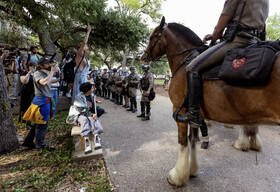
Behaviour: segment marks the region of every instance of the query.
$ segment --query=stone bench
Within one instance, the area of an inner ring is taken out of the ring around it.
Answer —
[[[89,159],[101,157],[103,156],[102,148],[100,149],[94,150],[95,143],[94,142],[93,135],[90,135],[89,138],[91,144],[92,150],[92,152],[87,154],[84,153],[85,147],[85,143],[84,138],[79,134],[81,134],[81,130],[80,126],[73,126],[71,132],[71,136],[73,137],[73,141],[75,146],[74,154],[73,152],[74,157],[75,157],[80,160],[84,160]]]

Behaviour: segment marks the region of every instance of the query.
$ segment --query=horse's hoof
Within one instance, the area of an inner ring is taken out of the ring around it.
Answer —
[[[177,185],[171,181],[170,177],[167,177],[167,181],[171,186],[176,187],[181,187]]]
[[[232,146],[237,150],[242,151],[249,151],[249,145],[244,145],[246,144],[241,145],[239,141],[240,140],[235,140]]]

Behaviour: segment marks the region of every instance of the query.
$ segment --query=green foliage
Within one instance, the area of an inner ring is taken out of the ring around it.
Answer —
[[[65,119],[67,115],[68,111],[64,111],[57,113],[55,117],[57,121],[50,121],[47,133],[47,140],[54,139],[57,144],[55,152],[51,152],[44,150],[38,152],[32,151],[19,150],[0,157],[1,165],[2,170],[6,172],[5,177],[0,177],[0,191],[43,191],[56,191],[61,187],[65,187],[65,183],[72,186],[71,188],[79,188],[83,186],[87,187],[87,191],[111,191],[110,181],[108,179],[104,163],[101,159],[88,161],[80,161],[78,162],[74,161],[72,156],[73,144],[72,138],[70,135],[70,126],[66,129],[64,126]],[[17,162],[10,164],[4,165],[4,161]],[[16,122],[18,117],[13,117]],[[14,176],[18,174],[18,178]]]
[[[151,72],[156,75],[163,74],[165,74],[167,70],[169,67],[168,62],[166,58],[167,57],[162,57],[159,61],[153,62],[149,65],[151,66],[150,69]]]
[[[279,39],[280,35],[280,14],[279,16],[276,12],[274,16],[270,16],[267,21],[266,29],[267,33],[267,40],[275,41],[275,40]]]

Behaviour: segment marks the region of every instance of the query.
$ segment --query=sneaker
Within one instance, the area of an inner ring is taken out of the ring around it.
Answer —
[[[16,134],[17,140],[21,142],[21,141],[25,141],[24,140],[20,135]]]
[[[102,149],[101,148],[100,138],[99,135],[95,134],[97,135],[94,135],[94,141],[95,145],[94,150]]]
[[[85,154],[88,154],[92,152],[91,146],[89,138],[85,138]]]
[[[70,93],[66,93],[66,97],[69,98],[71,98],[71,94]]]

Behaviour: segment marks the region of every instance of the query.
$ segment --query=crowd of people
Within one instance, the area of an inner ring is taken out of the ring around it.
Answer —
[[[95,124],[95,120],[107,112],[103,109],[95,105],[97,100],[95,96],[99,96],[105,99],[109,99],[116,104],[121,105],[128,111],[135,113],[137,112],[137,106],[136,97],[138,88],[142,89],[141,113],[138,117],[145,121],[150,119],[150,101],[149,96],[153,93],[153,76],[149,70],[149,66],[143,65],[144,74],[141,80],[134,66],[130,67],[129,71],[118,70],[114,67],[112,71],[105,68],[102,70],[90,70],[90,64],[87,58],[88,47],[87,43],[91,27],[89,26],[82,43],[78,45],[77,51],[67,53],[58,66],[53,57],[56,53],[49,53],[39,54],[37,46],[31,46],[27,54],[15,48],[9,48],[1,47],[1,57],[6,75],[8,92],[10,93],[9,98],[12,107],[14,105],[13,100],[20,100],[19,115],[18,121],[26,124],[30,130],[25,139],[21,138],[18,134],[18,139],[23,141],[22,145],[30,149],[42,150],[43,149],[54,150],[54,148],[48,147],[44,141],[49,121],[49,119],[54,119],[59,95],[63,95],[72,99],[72,106],[77,106],[79,113],[78,124],[82,127],[81,136],[85,138],[85,153],[91,152],[88,139],[90,134],[95,135],[96,148],[101,148],[99,134],[103,132],[97,128]]]

